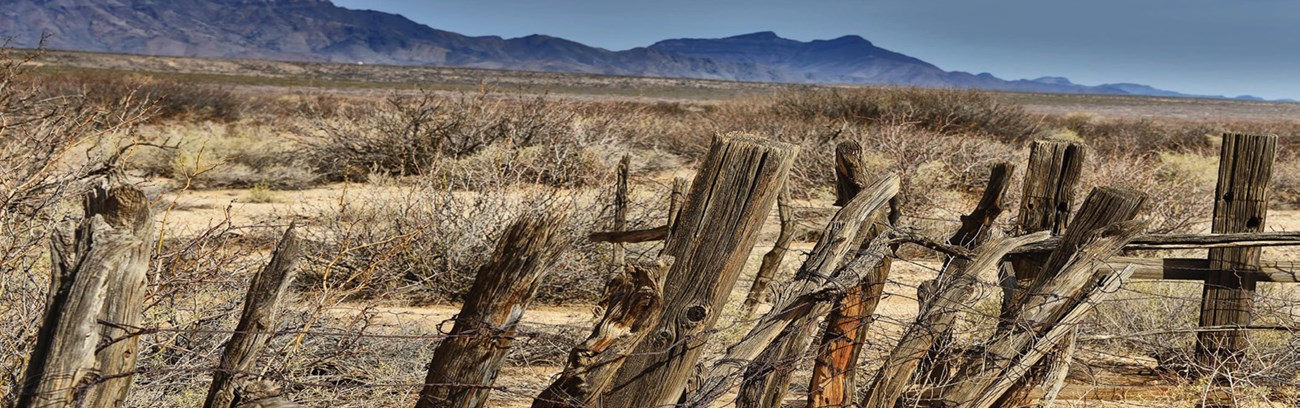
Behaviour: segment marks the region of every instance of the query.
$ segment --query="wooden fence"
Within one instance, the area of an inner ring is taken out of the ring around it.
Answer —
[[[612,273],[595,327],[571,352],[565,367],[534,401],[533,407],[708,407],[732,392],[738,407],[778,407],[788,400],[793,369],[807,352],[815,355],[806,406],[891,408],[903,403],[942,407],[1020,406],[1038,394],[1048,402],[1057,396],[1072,358],[1078,324],[1100,303],[1131,279],[1195,280],[1205,282],[1195,354],[1209,381],[1229,381],[1234,366],[1246,356],[1256,282],[1298,282],[1296,264],[1261,259],[1261,246],[1300,246],[1300,234],[1265,232],[1270,178],[1277,145],[1276,136],[1224,135],[1211,234],[1148,235],[1140,215],[1147,197],[1141,192],[1102,187],[1089,192],[1073,212],[1087,148],[1071,142],[1033,142],[1014,229],[1003,235],[995,231],[1016,166],[1006,162],[993,167],[985,192],[952,237],[936,239],[896,226],[900,180],[896,175],[870,177],[862,171],[861,147],[849,142],[836,148],[837,210],[790,282],[773,282],[774,273],[790,248],[793,217],[785,184],[798,150],[791,145],[741,136],[716,138],[692,183],[675,182],[666,226],[625,232],[630,159],[621,161],[615,198],[615,230],[591,233],[592,240],[614,243]],[[86,219],[57,238],[52,247],[52,280],[43,321],[22,380],[12,389],[14,407],[121,406],[134,376],[151,219],[143,194],[131,187],[96,190],[85,202]],[[522,218],[506,229],[490,261],[481,268],[450,333],[436,346],[416,407],[485,407],[521,317],[564,245],[556,236],[564,217],[550,214]],[[284,234],[268,265],[252,279],[240,320],[213,375],[204,407],[291,407],[275,385],[248,374],[277,326],[278,312],[302,250],[292,225]],[[856,379],[863,344],[873,339],[873,319],[898,248],[913,245],[944,255],[943,271],[918,287],[919,311],[870,378]],[[762,302],[773,306],[718,358],[704,358],[704,352],[765,220],[778,204],[782,228],[773,249],[765,255],[743,309],[752,316]],[[974,350],[958,349],[948,340],[988,272],[998,275],[1003,299],[997,328]],[[663,252],[650,262],[630,262],[622,244],[664,240]],[[1135,257],[1134,250],[1210,248],[1207,259]]]

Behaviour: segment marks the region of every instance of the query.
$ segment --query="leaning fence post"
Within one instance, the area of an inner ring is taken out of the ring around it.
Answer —
[[[849,289],[847,295],[836,301],[826,319],[826,328],[819,343],[810,381],[808,400],[808,407],[826,407],[843,406],[851,401],[855,394],[857,362],[875,310],[883,293],[883,289],[892,266],[890,258],[886,258],[869,274],[870,278]],[[857,193],[867,186],[862,149],[859,143],[851,141],[839,144],[836,149],[836,205],[846,205]],[[868,243],[883,232],[883,222],[893,225],[897,221],[898,207],[891,204],[891,211],[885,217],[877,216],[870,219],[856,239]],[[782,401],[771,401],[778,406]],[[890,200],[894,205],[897,200]]]
[[[1263,232],[1268,207],[1269,189],[1278,140],[1277,136],[1257,136],[1226,133],[1223,138],[1211,233]],[[1259,271],[1261,249],[1257,247],[1209,249],[1210,268],[1220,272],[1211,272],[1204,285],[1200,319],[1200,326],[1247,325],[1251,322],[1256,279],[1253,275],[1241,274],[1232,271]],[[1238,359],[1247,346],[1247,334],[1245,330],[1198,332],[1196,350],[1198,362],[1211,369]]]
[[[630,162],[630,155],[625,154],[620,161],[617,170],[613,212],[613,220],[612,231],[622,231],[626,228],[629,187],[628,189]],[[626,251],[623,243],[613,243],[612,257],[615,268],[621,270],[626,264]]]
[[[1081,177],[1085,151],[1082,145],[1076,143],[1052,141],[1036,141],[1031,144],[1029,162],[1024,176],[1022,199],[1018,214],[1017,233],[1024,234],[1048,230],[1054,235],[1060,235],[1068,226],[1076,187]],[[1014,271],[1014,279],[1004,278],[1005,283],[1010,287],[1005,288],[1002,309],[1003,324],[999,324],[999,329],[1006,329],[1005,320],[1012,311],[1008,308],[1021,293],[1022,289],[1036,278],[1045,260],[1040,257],[1026,257],[1009,263]]]
[[[563,217],[553,214],[539,216],[526,214],[509,226],[500,238],[491,260],[481,267],[449,334],[435,349],[416,408],[475,408],[484,406],[506,353],[512,344],[516,326],[534,295],[542,279],[564,248],[561,228]]]
[[[1031,146],[1030,158],[1024,179],[1023,194],[1019,213],[1018,234],[1049,230],[1055,235],[1061,234],[1071,223],[1071,212],[1076,186],[1081,179],[1085,150],[1081,144],[1069,142],[1036,141]],[[1011,271],[1002,270],[1001,278],[1004,289],[1001,318],[996,329],[1000,331],[1008,330],[1012,315],[1016,312],[1012,307],[1025,293],[1027,285],[1039,278],[1045,269],[1046,255],[1028,255],[1015,258],[1003,266],[1009,266]],[[1012,387],[1002,404],[1011,405],[1021,404],[1029,397],[1030,383],[1035,381],[1046,372],[1039,366],[1037,371],[1028,375]]]
[[[111,407],[119,405],[130,384],[131,372],[135,369],[136,339],[127,332],[138,329],[140,305],[149,256],[149,235],[151,217],[146,196],[134,187],[118,186],[106,191],[97,189],[85,201],[85,218],[74,232],[58,231],[51,248],[51,286],[44,317],[23,378],[16,386],[17,407],[69,407],[84,399],[96,402],[96,406]],[[96,384],[103,377],[105,366],[108,373],[118,377]],[[103,339],[113,339],[114,343],[96,352]],[[110,326],[101,326],[100,319],[106,319]],[[95,390],[100,387],[111,387],[105,390]]]
[[[1014,406],[1005,401],[1019,398],[1012,395],[1016,386],[1028,373],[1062,338],[1043,336],[1056,328],[1078,324],[1075,320],[1062,319],[1069,315],[1081,316],[1091,310],[1092,304],[1080,304],[1080,297],[1089,293],[1089,285],[1095,283],[1097,267],[1138,235],[1146,224],[1134,220],[1146,199],[1145,195],[1133,191],[1109,188],[1095,188],[1085,201],[1076,220],[1067,229],[1059,245],[1047,258],[1042,270],[1013,305],[1012,323],[1007,330],[998,332],[986,343],[984,358],[966,361],[953,385],[942,390],[940,406],[982,408],[992,406]],[[1129,269],[1123,274],[1131,274],[1133,270]]]
[[[652,265],[629,265],[608,283],[602,305],[604,314],[585,341],[573,348],[562,374],[533,401],[532,408],[582,408],[598,406],[600,397],[630,351],[644,339],[650,326],[656,322],[663,309],[662,289],[666,272],[673,259],[662,259]]]
[[[792,166],[798,148],[789,144],[745,136],[716,138],[698,173],[663,253],[676,259],[667,276],[664,289],[665,309],[663,316],[620,369],[604,403],[608,407],[635,407],[671,405],[678,401],[690,372],[696,365],[726,300],[755,242],[764,220],[773,206]]]
[[[1015,167],[1008,163],[1001,163],[992,169],[988,184],[977,206],[970,214],[961,217],[962,225],[947,243],[981,251],[977,259],[967,260],[951,257],[947,259],[942,273],[938,278],[922,283],[918,291],[919,309],[916,319],[904,333],[872,379],[863,400],[863,407],[894,407],[916,371],[924,373],[933,370],[947,372],[945,339],[951,336],[951,329],[958,311],[957,305],[964,304],[973,292],[971,279],[984,267],[981,263],[993,264],[1000,263],[1006,251],[1018,246],[1016,240],[988,243],[994,222],[1002,212],[1002,202]],[[845,406],[851,403],[852,392],[837,397],[828,393],[820,399],[819,407]]]
[[[294,267],[303,252],[292,223],[276,247],[268,264],[254,276],[246,296],[241,318],[225,349],[219,368],[215,371],[203,408],[228,408],[237,406],[246,399],[236,391],[243,379],[252,368],[277,327],[280,301],[294,277]]]

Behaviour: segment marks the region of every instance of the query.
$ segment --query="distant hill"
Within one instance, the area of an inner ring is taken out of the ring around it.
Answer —
[[[0,38],[10,38],[13,47],[34,48],[41,44],[52,49],[113,52],[154,55],[466,67],[595,74],[802,83],[881,84],[1042,92],[1166,96],[1193,96],[1136,84],[1078,85],[1058,76],[1029,80],[1003,80],[992,75],[947,71],[924,61],[879,47],[858,36],[804,42],[782,38],[770,31],[717,39],[674,39],[631,50],[612,51],[542,34],[508,39],[494,36],[472,37],[428,27],[395,14],[338,7],[327,0],[7,0],[0,4]]]

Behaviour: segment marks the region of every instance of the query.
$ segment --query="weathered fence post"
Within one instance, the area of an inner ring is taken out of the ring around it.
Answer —
[[[1006,330],[997,333],[987,342],[984,357],[966,362],[961,371],[963,378],[941,392],[941,407],[989,407],[1008,398],[1009,390],[1064,337],[1044,336],[1054,329],[1075,323],[1062,318],[1087,312],[1092,305],[1080,303],[1081,293],[1093,282],[1097,268],[1137,236],[1145,225],[1134,220],[1146,197],[1136,192],[1107,188],[1097,188],[1089,195],[1077,217],[1062,237],[1061,243],[1047,258],[1042,269],[1013,306],[1012,322]]]
[[[615,190],[613,216],[614,218],[612,228],[613,231],[622,231],[626,228],[629,188],[628,188],[630,165],[630,155],[625,154],[620,161],[616,173],[616,186]],[[626,251],[623,243],[613,243],[612,259],[615,266],[616,270],[621,270],[626,264]]]
[[[138,329],[150,248],[149,243],[151,216],[146,196],[134,187],[118,186],[107,190],[97,189],[85,200],[85,217],[75,231],[57,231],[51,250],[51,284],[44,317],[22,381],[16,384],[17,407],[69,407],[85,399],[105,408],[119,405],[131,383],[131,374],[135,368],[137,339],[128,332]],[[97,348],[106,338],[115,342],[97,352]],[[116,377],[95,385],[106,373]],[[100,318],[114,324],[108,327],[100,326]]]
[[[689,187],[689,180],[683,177],[675,177],[673,183],[669,203],[667,224],[666,226],[669,233],[675,229],[685,198],[686,192]]]
[[[857,362],[875,310],[881,297],[892,265],[890,259],[886,257],[872,272],[867,279],[850,289],[845,297],[837,300],[826,320],[826,328],[820,341],[809,386],[808,407],[830,407],[843,406],[851,401],[855,394],[855,378]],[[861,145],[851,141],[839,144],[836,150],[836,204],[845,205],[867,185]],[[859,234],[859,241],[868,242],[883,233],[882,221],[892,225],[896,222],[899,215],[896,200],[891,200],[891,210],[886,217],[878,216],[864,225],[865,232]]]
[[[947,351],[940,347],[945,337],[951,335],[950,327],[955,320],[957,309],[974,291],[953,286],[971,285],[974,277],[980,270],[998,264],[1006,252],[1027,241],[1007,241],[1000,245],[984,246],[989,239],[993,224],[1002,211],[1002,202],[1015,167],[1008,163],[1001,163],[992,169],[988,185],[975,209],[968,215],[961,217],[962,224],[947,243],[968,248],[981,248],[980,258],[968,261],[950,257],[946,260],[943,275],[922,285],[924,289],[935,291],[941,288],[949,291],[939,298],[937,292],[919,296],[920,308],[916,321],[905,333],[875,376],[864,400],[866,407],[893,407],[918,368],[923,373],[934,368],[935,362]],[[852,403],[853,393],[845,393],[837,397],[828,393],[819,403],[819,407],[846,406]],[[932,365],[920,367],[928,362]]]
[[[881,263],[889,250],[888,239],[879,238],[872,241],[849,262],[842,262],[848,253],[858,245],[857,235],[864,232],[862,226],[868,218],[886,205],[899,192],[899,177],[889,174],[861,193],[834,215],[790,284],[783,288],[772,309],[761,318],[743,339],[728,348],[725,356],[717,360],[708,368],[698,392],[686,396],[686,405],[692,407],[706,407],[729,389],[742,374],[747,383],[742,390],[744,401],[738,400],[737,405],[763,404],[772,400],[769,390],[781,392],[770,379],[775,375],[784,375],[771,369],[779,368],[780,357],[800,347],[806,348],[812,337],[808,332],[817,318],[829,312],[833,301],[844,296],[846,291],[867,279],[871,270]],[[762,398],[749,398],[744,395],[754,395]]]
[[[598,406],[599,398],[626,357],[644,338],[651,325],[657,321],[663,309],[662,289],[665,276],[672,260],[667,258],[652,265],[629,266],[607,284],[603,304],[604,314],[585,341],[571,350],[567,364],[560,376],[533,401],[532,408],[581,408]]]
[[[268,264],[254,276],[245,298],[244,307],[235,330],[227,344],[218,369],[214,374],[203,408],[231,408],[247,401],[246,396],[238,392],[246,378],[277,327],[281,298],[287,290],[294,277],[294,268],[302,253],[302,248],[295,231],[295,226],[291,223],[276,247]]]
[[[416,408],[475,408],[484,406],[506,353],[513,342],[516,326],[534,295],[543,277],[564,248],[561,225],[564,217],[553,214],[538,215],[526,214],[506,228],[500,239],[491,260],[480,268],[460,313],[456,315],[452,330],[435,350]]]
[[[1018,214],[1017,233],[1024,234],[1047,230],[1056,235],[1060,234],[1068,227],[1076,186],[1081,178],[1085,150],[1082,144],[1052,141],[1036,141],[1031,144],[1030,158],[1024,175],[1022,199]],[[1007,313],[1015,313],[1008,309],[1029,282],[1036,278],[1043,266],[1044,259],[1040,256],[1027,256],[1009,263],[1014,273],[1014,279],[1004,278],[1003,317],[1009,317]],[[998,327],[1005,329],[1005,318]]]
[[[716,138],[703,163],[663,252],[676,260],[669,272],[664,287],[665,309],[662,317],[620,369],[605,402],[606,407],[639,407],[675,404],[681,395],[690,371],[694,369],[723,306],[756,240],[764,220],[773,206],[793,163],[797,148],[788,144],[750,137],[738,136]]]
[[[780,406],[784,401],[790,379],[812,343],[820,314],[810,313],[791,323],[746,369],[736,403],[739,408],[767,408]],[[827,346],[837,348],[828,350],[826,354],[837,353],[834,357],[819,355],[815,362],[824,362],[823,357],[847,360],[861,350],[853,345],[860,331],[864,335],[888,274],[890,259],[886,257],[872,269],[867,278],[853,284],[843,297],[835,300],[826,317],[828,329],[824,342],[837,343]],[[837,145],[835,162],[837,205],[846,206],[863,190],[870,187],[863,164],[862,149],[858,142],[846,141]],[[883,208],[873,209],[865,214],[864,222],[848,226],[853,232],[850,247],[856,247],[872,241],[886,229],[884,222],[895,220],[884,215],[890,212]],[[796,276],[796,281],[808,281],[811,276]],[[895,196],[890,196],[890,204],[896,203]],[[847,344],[847,348],[837,346]]]
[[[777,203],[780,226],[779,232],[772,248],[762,258],[761,263],[744,303],[743,308],[747,316],[751,316],[759,304],[766,301],[767,291],[771,281],[780,267],[788,250],[794,235],[794,220],[791,206],[789,201],[791,200],[788,186],[783,188]]]
[[[1270,183],[1278,140],[1277,136],[1257,136],[1226,133],[1223,138],[1211,233],[1263,232],[1267,213]],[[1211,272],[1204,284],[1200,321],[1201,326],[1218,326],[1247,325],[1251,323],[1256,279],[1252,274],[1243,274],[1233,271],[1256,271],[1260,269],[1260,247],[1209,249],[1210,268],[1222,272]],[[1243,330],[1211,331],[1198,333],[1196,352],[1198,360],[1208,371],[1239,359],[1247,345],[1247,332]]]
[[[1082,145],[1070,142],[1036,141],[1031,146],[1031,153],[1024,180],[1022,201],[1020,206],[1017,233],[1027,233],[1047,230],[1058,236],[1069,226],[1076,186],[1081,179],[1086,150]],[[1002,281],[1004,288],[1001,319],[997,330],[1006,330],[1015,311],[1011,309],[1029,283],[1037,279],[1044,269],[1045,255],[1025,255],[1004,264],[1012,270],[1003,272]],[[1022,405],[1029,396],[1030,384],[1046,372],[1040,371],[1027,376],[1013,387],[1003,405]]]

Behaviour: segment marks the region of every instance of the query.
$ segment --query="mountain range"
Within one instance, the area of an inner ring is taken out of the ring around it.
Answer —
[[[847,84],[878,84],[1060,93],[1081,93],[1177,97],[1194,96],[1137,84],[1078,85],[1058,76],[1028,80],[1004,80],[987,73],[976,74],[945,70],[922,60],[878,47],[858,35],[804,42],[783,38],[769,31],[716,39],[672,39],[629,50],[613,51],[555,37],[536,35],[508,39],[495,36],[467,36],[422,25],[397,14],[338,7],[328,0],[5,0],[0,6],[0,38],[7,38],[11,47],[111,52],[153,55],[408,65],[428,65],[574,73],[796,83]]]

